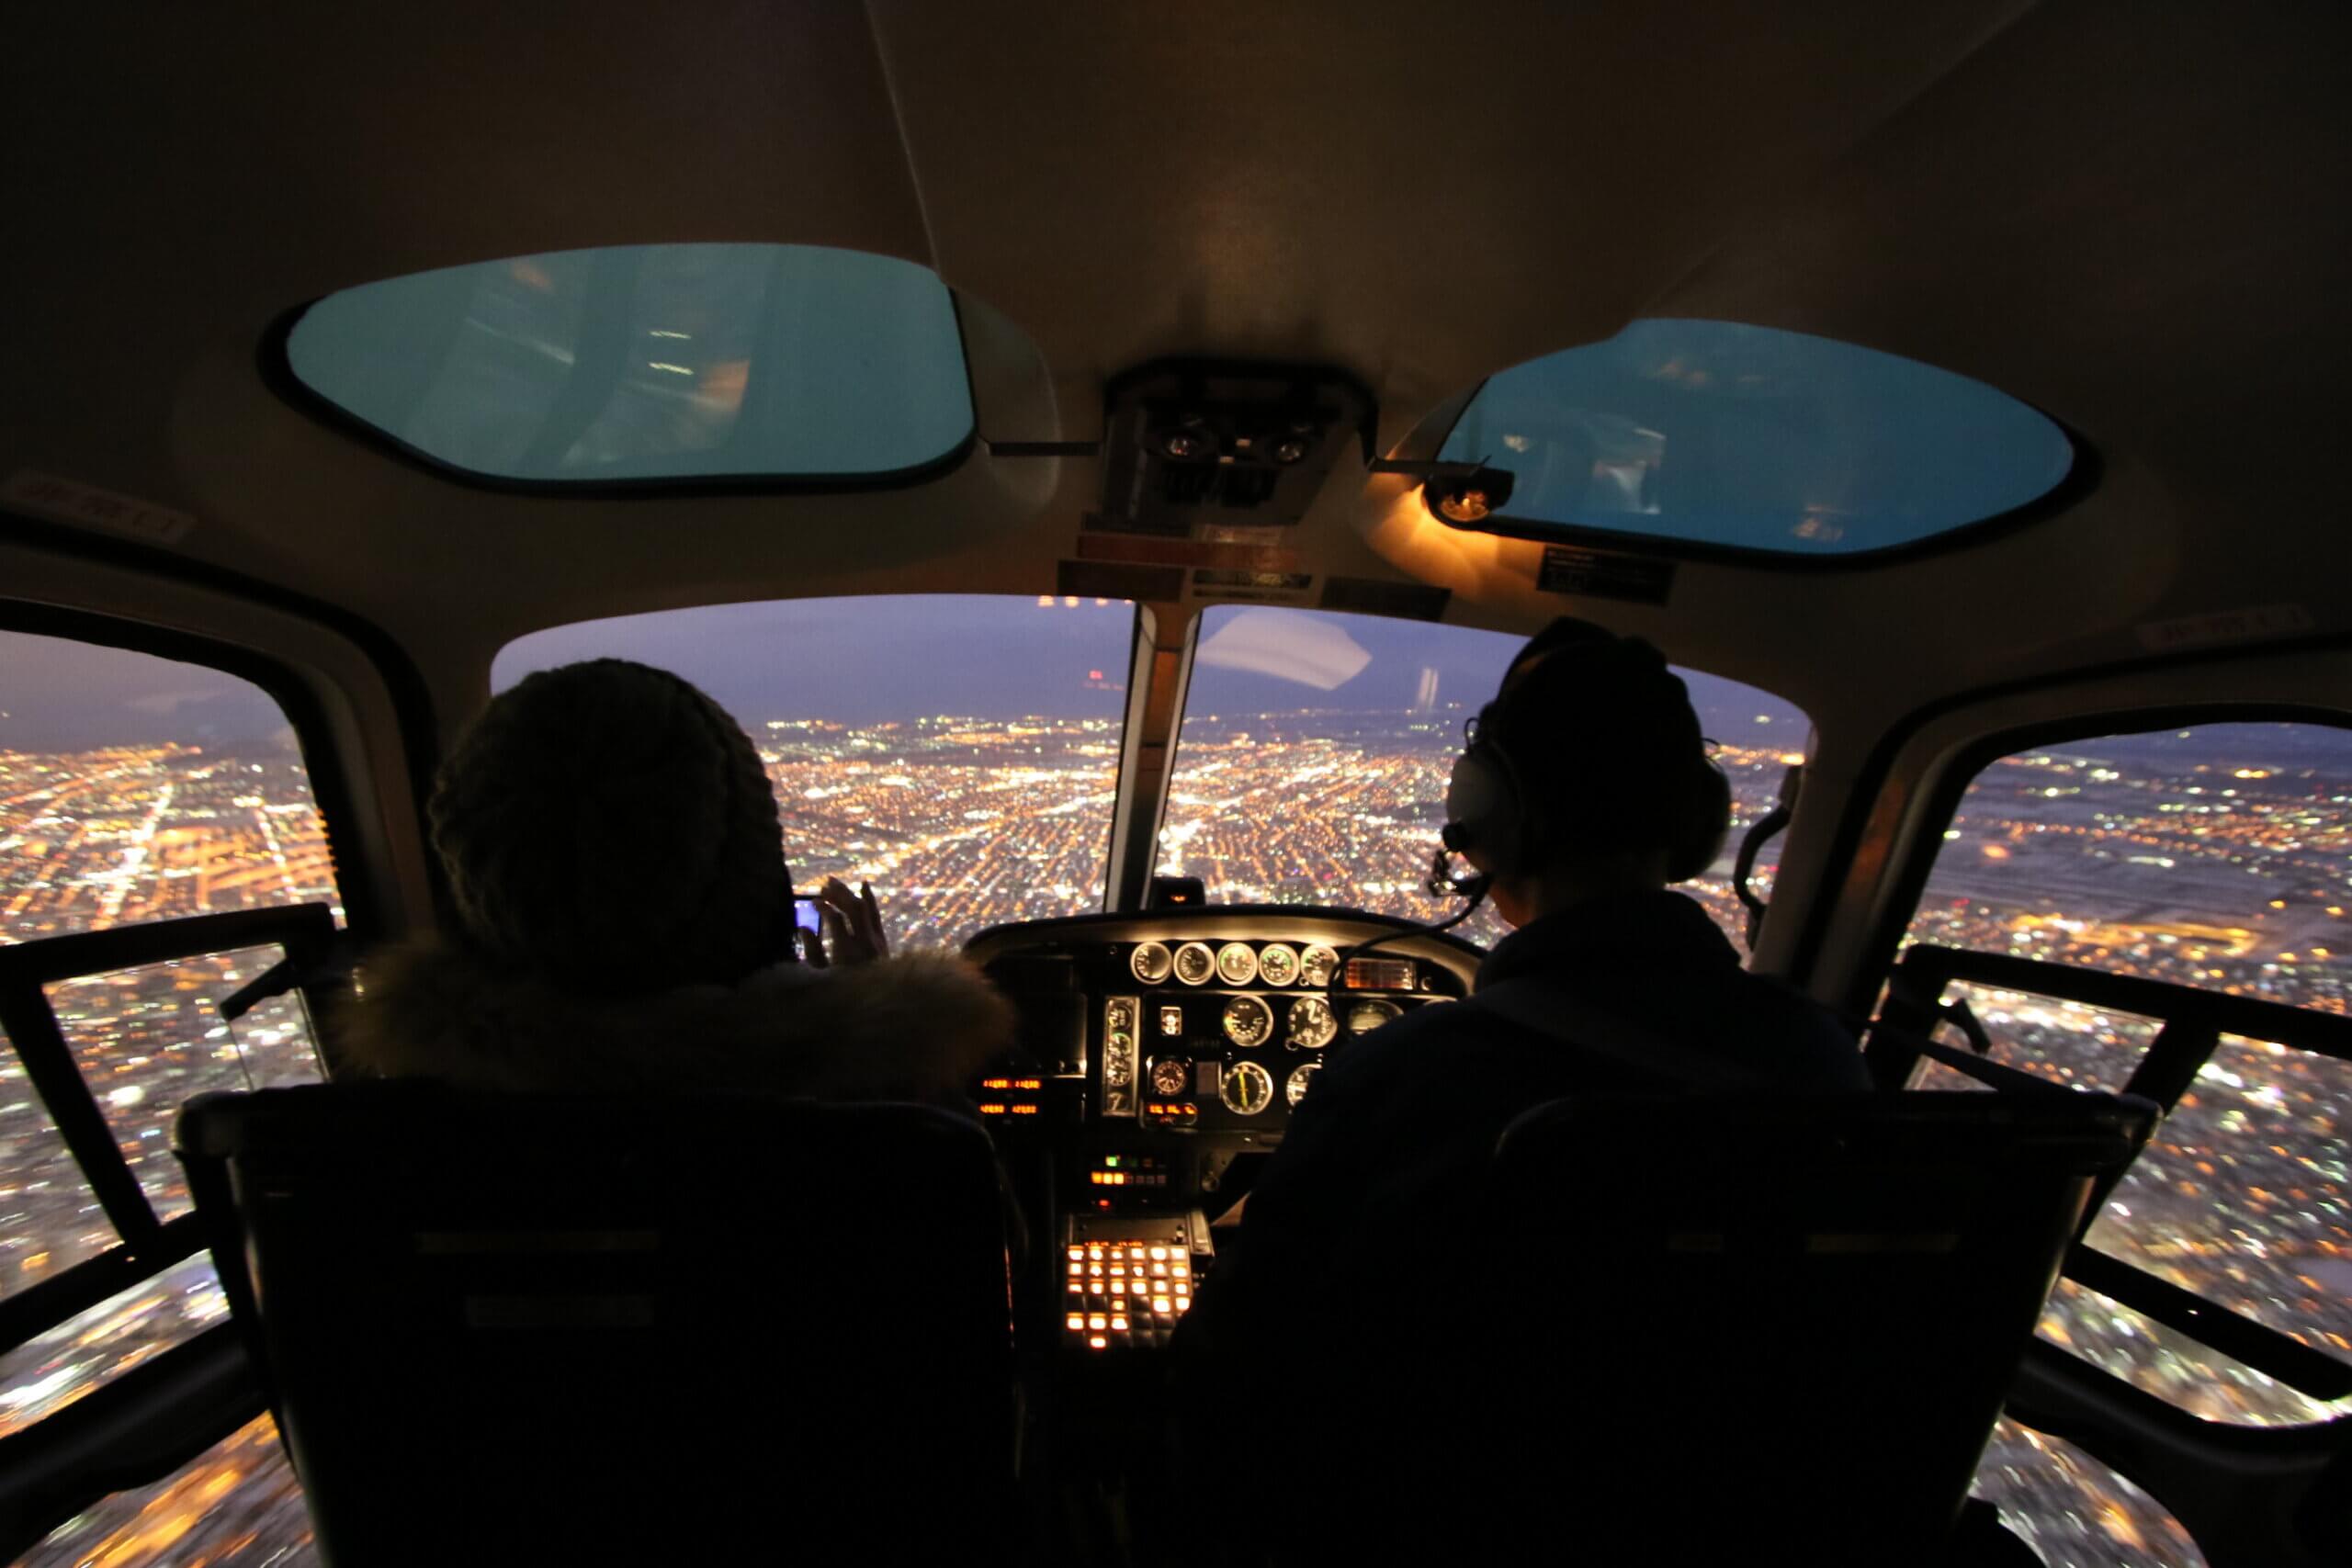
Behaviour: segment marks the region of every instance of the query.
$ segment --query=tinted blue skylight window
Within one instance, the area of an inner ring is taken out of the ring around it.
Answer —
[[[293,373],[319,396],[426,458],[473,474],[520,481],[600,482],[729,478],[870,478],[922,467],[957,451],[973,431],[973,412],[958,325],[948,290],[933,272],[910,262],[857,252],[800,245],[700,243],[589,249],[528,256],[417,274],[344,290],[318,301],[294,324],[286,346]]]
[[[1915,361],[1809,334],[1705,320],[1639,320],[1608,341],[1556,353],[1495,374],[1473,398],[1440,450],[1442,461],[1483,461],[1514,475],[1513,493],[1489,525],[1505,531],[1596,530],[1715,547],[1809,556],[1842,556],[1897,547],[2008,513],[2049,492],[2066,477],[2075,457],[2070,438],[2049,418],[1987,385]]]

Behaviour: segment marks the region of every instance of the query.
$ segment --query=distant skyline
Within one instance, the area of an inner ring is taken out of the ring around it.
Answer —
[[[622,657],[675,671],[707,691],[750,728],[784,716],[868,723],[930,714],[1116,718],[1124,710],[1134,610],[1124,603],[972,595],[899,595],[710,606],[587,622],[526,635],[503,649],[492,665],[492,690],[503,690],[532,671],[597,657]],[[1193,680],[1192,711],[1250,713],[1320,709],[1451,712],[1485,702],[1519,637],[1427,623],[1223,605],[1207,611],[1204,656]],[[286,722],[269,695],[239,678],[206,667],[61,638],[0,631],[0,749],[64,750],[134,743],[241,744],[282,741]],[[1736,682],[1684,671],[1703,724],[1716,739],[1753,742],[1758,714],[1771,717],[1773,743],[1802,747],[1807,721],[1792,704]],[[1236,661],[1216,651],[1220,629]]]

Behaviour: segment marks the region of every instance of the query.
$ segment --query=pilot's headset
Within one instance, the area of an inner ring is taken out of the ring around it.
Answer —
[[[1729,784],[1709,756],[1684,685],[1655,648],[1638,638],[1621,638],[1590,623],[1563,619],[1529,645],[1494,700],[1465,724],[1465,746],[1449,778],[1442,844],[1428,883],[1431,892],[1481,896],[1496,874],[1508,876],[1539,863],[1548,849],[1546,818],[1614,819],[1668,846],[1668,881],[1680,882],[1702,874],[1719,856],[1730,826]],[[1462,878],[1450,873],[1447,857],[1475,850],[1490,871]],[[1539,784],[1552,786],[1541,810],[1529,790]],[[1593,761],[1578,769],[1579,754]]]

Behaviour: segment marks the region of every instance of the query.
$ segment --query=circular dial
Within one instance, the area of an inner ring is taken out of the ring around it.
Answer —
[[[1149,1077],[1152,1088],[1158,1094],[1173,1097],[1182,1095],[1190,1084],[1189,1062],[1180,1057],[1161,1057],[1154,1060],[1149,1068]]]
[[[1220,977],[1228,985],[1246,985],[1258,976],[1258,961],[1256,952],[1246,943],[1238,942],[1226,944],[1216,953],[1216,967]]]
[[[1170,974],[1171,962],[1170,951],[1164,944],[1155,942],[1148,942],[1136,946],[1130,959],[1131,972],[1138,981],[1148,985],[1157,985],[1164,981]]]
[[[1284,1087],[1286,1103],[1294,1109],[1297,1106],[1307,1091],[1319,1067],[1319,1063],[1308,1062],[1296,1066],[1288,1076]]]
[[[1338,956],[1333,949],[1320,943],[1308,945],[1301,953],[1300,983],[1312,987],[1329,988],[1338,970]]]
[[[1274,1022],[1272,1012],[1265,1001],[1255,996],[1242,995],[1231,998],[1224,1009],[1222,1022],[1225,1034],[1236,1045],[1247,1048],[1262,1044],[1272,1037]]]
[[[1347,1027],[1351,1035],[1363,1035],[1399,1017],[1402,1010],[1396,1003],[1374,998],[1365,998],[1350,1005],[1347,1016]]]
[[[1125,1087],[1129,1083],[1132,1067],[1130,1055],[1123,1050],[1114,1050],[1106,1055],[1102,1069],[1105,1085],[1112,1087]],[[1114,1040],[1114,1045],[1120,1043]]]
[[[1328,1045],[1337,1033],[1337,1021],[1327,1001],[1320,996],[1306,996],[1295,998],[1289,1007],[1287,1043],[1294,1050],[1317,1050]]]
[[[1172,963],[1173,972],[1179,980],[1189,986],[1199,986],[1207,982],[1216,972],[1216,957],[1205,944],[1196,942],[1184,943],[1175,951]]]
[[[1261,1066],[1254,1062],[1243,1062],[1227,1066],[1221,1076],[1219,1092],[1221,1101],[1237,1115],[1255,1116],[1271,1106],[1274,1091],[1272,1076]]]
[[[1299,957],[1295,950],[1286,944],[1272,943],[1263,948],[1258,955],[1258,968],[1260,976],[1267,985],[1279,987],[1290,986],[1297,977],[1300,970]]]

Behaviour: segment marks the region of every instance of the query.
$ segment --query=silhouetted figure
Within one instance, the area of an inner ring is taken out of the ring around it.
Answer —
[[[1320,1551],[1295,1532],[1340,1521],[1367,1533],[1355,1548],[1486,1506],[1476,1495],[1436,1496],[1430,1463],[1396,1468],[1399,1440],[1442,1454],[1450,1414],[1470,1406],[1476,1391],[1451,1388],[1419,1352],[1543,1332],[1543,1325],[1440,1320],[1464,1240],[1476,1233],[1479,1192],[1498,1135],[1522,1111],[1565,1095],[1597,1092],[1865,1091],[1871,1087],[1853,1041],[1826,1010],[1773,980],[1752,975],[1702,907],[1668,886],[1707,871],[1729,828],[1729,788],[1710,760],[1685,688],[1654,648],[1581,621],[1561,620],[1529,643],[1475,723],[1448,792],[1446,845],[1466,856],[1514,931],[1486,958],[1472,998],[1421,1008],[1332,1053],[1262,1173],[1178,1338],[1196,1461],[1222,1446],[1216,1422],[1250,1409],[1249,1446],[1303,1464],[1255,1528],[1311,1561]],[[1568,1556],[1594,1521],[1562,1518],[1560,1545]],[[1526,1238],[1527,1246],[1574,1246],[1575,1216],[1563,1214],[1559,1236]],[[1476,1488],[1476,1473],[1446,1482]]]
[[[837,961],[827,968],[797,960],[793,890],[770,781],[749,737],[716,702],[677,675],[626,660],[600,660],[534,674],[492,701],[442,767],[429,808],[433,836],[459,917],[455,931],[371,961],[348,1036],[349,1059],[359,1068],[490,1090],[737,1089],[842,1099],[948,1100],[1013,1037],[1011,1009],[973,968],[950,956],[888,956],[872,897],[830,881],[820,896]]]

